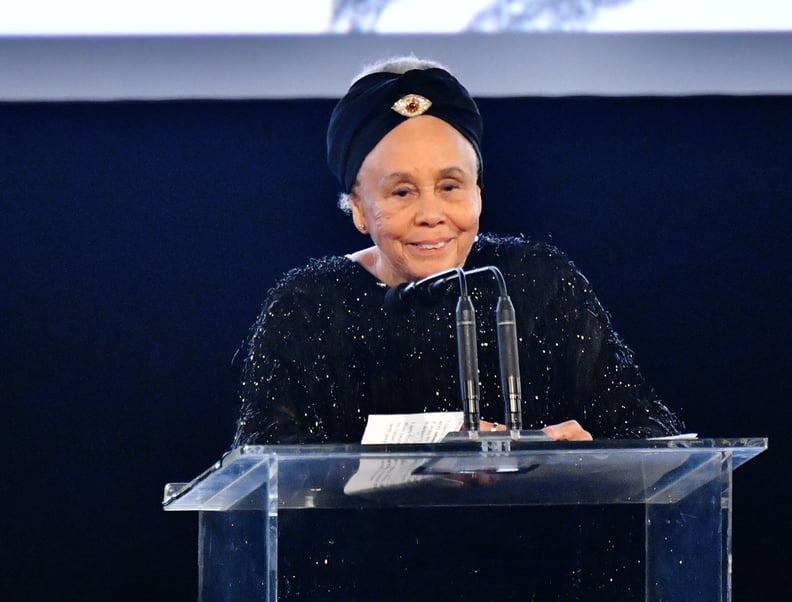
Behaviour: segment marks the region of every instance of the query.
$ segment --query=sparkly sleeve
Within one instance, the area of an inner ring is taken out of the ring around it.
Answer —
[[[613,328],[610,317],[600,303],[587,280],[571,262],[560,254],[554,259],[559,263],[556,297],[552,302],[556,314],[566,326],[558,328],[559,341],[552,361],[560,368],[559,372],[573,375],[563,386],[567,389],[563,393],[570,401],[578,420],[597,437],[618,437],[641,438],[677,434],[683,429],[682,422],[663,403],[652,386],[642,376],[633,354]]]
[[[313,317],[317,305],[322,305],[314,298],[318,287],[302,281],[299,271],[295,270],[286,275],[270,292],[266,302],[252,329],[248,350],[245,358],[239,395],[241,406],[233,445],[318,442],[323,440],[322,420],[314,403],[316,398],[310,390],[317,379],[317,354],[312,343],[321,338],[317,322]]]
[[[682,422],[665,405],[642,375],[631,351],[614,330],[609,315],[601,305],[586,278],[563,253],[551,245],[512,238],[500,243],[500,259],[507,261],[507,268],[515,279],[515,301],[522,340],[520,355],[524,403],[531,419],[526,428],[536,428],[574,418],[595,437],[620,437],[639,438],[676,434],[683,429]]]

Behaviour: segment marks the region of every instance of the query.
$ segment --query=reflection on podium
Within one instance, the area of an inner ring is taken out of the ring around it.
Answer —
[[[581,442],[514,441],[502,449],[484,451],[479,441],[464,441],[427,445],[360,445],[250,446],[235,449],[194,481],[166,485],[164,509],[199,511],[199,588],[201,600],[611,600],[730,601],[732,471],[767,448],[766,438],[727,439]]]

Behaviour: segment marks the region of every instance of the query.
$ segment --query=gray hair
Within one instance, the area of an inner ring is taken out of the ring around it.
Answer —
[[[375,73],[384,73],[403,74],[412,70],[422,70],[434,68],[438,68],[449,71],[443,64],[432,60],[418,58],[414,55],[405,55],[403,56],[397,56],[377,61],[366,66],[352,79],[351,85],[366,76]],[[351,214],[351,203],[350,198],[352,193],[340,193],[338,201],[338,207],[347,214]],[[352,188],[357,186],[357,180]]]

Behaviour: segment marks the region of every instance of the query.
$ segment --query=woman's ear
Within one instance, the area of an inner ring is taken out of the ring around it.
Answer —
[[[367,234],[368,230],[365,218],[362,210],[360,197],[353,191],[349,196],[349,203],[351,211],[353,223],[358,231],[363,234]]]

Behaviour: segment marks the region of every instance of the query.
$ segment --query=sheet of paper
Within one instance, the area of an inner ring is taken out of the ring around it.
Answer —
[[[361,444],[408,444],[435,443],[440,441],[450,432],[459,431],[463,425],[463,412],[440,412],[405,414],[373,414],[369,416]]]
[[[698,438],[697,433],[682,433],[682,434],[666,436],[650,438],[647,440],[655,440],[659,441],[670,440],[694,440]]]
[[[361,457],[358,470],[344,487],[344,492],[348,495],[370,492],[389,487],[402,486],[429,478],[429,477],[414,474],[416,469],[424,463],[424,459],[416,458],[371,458]]]

